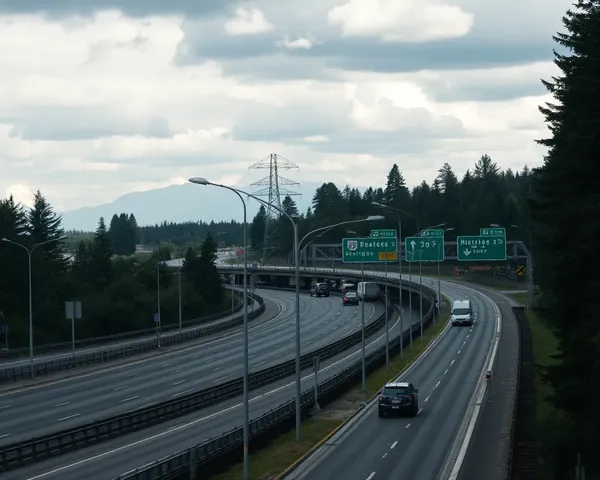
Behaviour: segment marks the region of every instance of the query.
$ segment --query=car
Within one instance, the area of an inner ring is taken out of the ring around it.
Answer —
[[[397,414],[407,413],[411,416],[416,416],[419,411],[419,406],[418,391],[411,382],[390,382],[386,384],[379,395],[378,406],[379,417],[383,417],[388,414],[399,413]]]
[[[328,284],[324,282],[319,282],[321,283],[316,283],[311,289],[310,294],[311,298],[312,296],[323,297],[321,296],[329,297],[330,295],[330,289]]]
[[[344,306],[349,305],[358,305],[359,303],[359,299],[356,291],[348,290],[344,293],[343,298],[343,304]]]

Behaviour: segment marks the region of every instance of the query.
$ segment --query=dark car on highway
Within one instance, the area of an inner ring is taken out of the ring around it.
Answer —
[[[388,414],[399,414],[406,413],[412,416],[416,416],[419,410],[418,403],[418,391],[411,382],[390,382],[384,386],[379,397],[378,408],[380,418]]]
[[[330,296],[330,291],[329,284],[324,282],[320,282],[322,283],[317,283],[312,287],[310,292],[310,296],[315,296],[319,297],[323,296],[328,297]]]
[[[343,295],[343,304],[344,306],[349,305],[358,305],[359,303],[359,299],[356,291],[348,290]]]

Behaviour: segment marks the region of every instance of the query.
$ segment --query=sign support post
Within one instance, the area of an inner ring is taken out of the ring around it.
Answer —
[[[75,354],[75,320],[80,320],[82,317],[82,307],[80,301],[65,301],[66,320],[71,320],[71,324],[72,348],[72,353]]]

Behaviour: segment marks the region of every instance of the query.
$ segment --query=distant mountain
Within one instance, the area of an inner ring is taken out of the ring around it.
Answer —
[[[243,213],[240,201],[233,193],[220,188],[187,184],[126,194],[109,203],[92,207],[86,207],[62,213],[64,229],[91,231],[96,229],[99,218],[103,216],[108,223],[113,214],[122,212],[134,214],[140,226],[151,225],[165,221],[177,222],[194,221],[242,221]],[[304,212],[311,205],[314,194],[320,183],[304,183],[292,190],[302,194],[294,197],[300,212]],[[247,202],[248,208],[248,220],[251,221],[259,207],[258,202],[251,199]],[[256,187],[244,186],[240,188],[250,193],[257,191]]]

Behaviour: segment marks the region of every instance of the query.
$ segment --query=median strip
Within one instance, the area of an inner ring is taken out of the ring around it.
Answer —
[[[313,416],[302,422],[302,441],[296,442],[294,429],[273,441],[266,447],[250,454],[250,480],[280,480],[294,469],[337,432],[341,427],[362,410],[365,403],[365,397],[359,384]],[[412,351],[405,347],[403,360],[397,354],[390,359],[389,367],[383,366],[368,375],[366,385],[366,398],[373,399],[387,382],[398,377],[408,368],[441,333],[447,325],[448,315],[442,315],[441,320],[425,329],[423,338],[414,338]],[[222,473],[208,477],[212,480],[239,480],[243,475],[243,466],[241,462]],[[444,311],[450,311],[449,304],[445,301]]]

